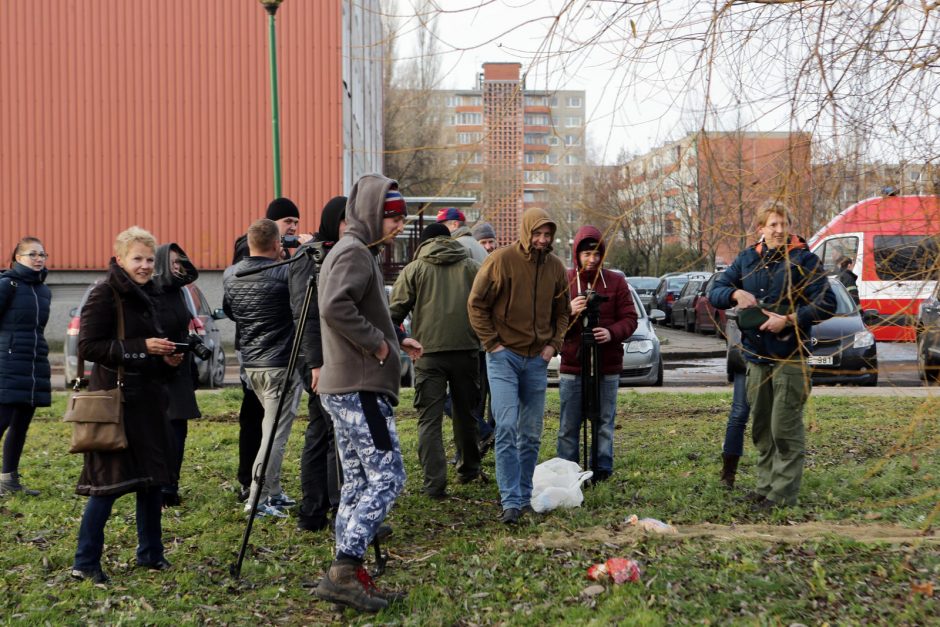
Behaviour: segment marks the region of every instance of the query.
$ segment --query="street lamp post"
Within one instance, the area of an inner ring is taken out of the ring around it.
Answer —
[[[269,62],[270,66],[270,76],[272,119],[273,164],[274,174],[274,197],[279,199],[282,195],[281,190],[281,171],[278,84],[275,19],[275,15],[283,0],[259,0],[268,15]]]

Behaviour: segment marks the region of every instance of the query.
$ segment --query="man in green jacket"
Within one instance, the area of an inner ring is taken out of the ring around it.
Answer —
[[[496,475],[503,511],[501,521],[507,524],[516,524],[521,514],[531,511],[532,481],[541,441],[548,361],[561,349],[569,318],[569,291],[565,267],[559,258],[551,253],[556,227],[544,210],[533,207],[523,214],[517,241],[490,254],[477,274],[468,303],[471,324],[487,352],[486,363],[492,397],[492,408],[496,423]]]
[[[390,310],[393,322],[400,325],[411,312],[411,335],[424,347],[424,354],[415,365],[415,408],[418,412],[418,454],[424,473],[423,492],[434,500],[446,498],[447,466],[441,430],[448,384],[453,398],[453,428],[459,461],[457,469],[459,483],[467,483],[482,478],[476,421],[472,413],[479,401],[479,342],[470,325],[466,303],[480,264],[470,259],[462,244],[451,238],[448,228],[438,222],[425,227],[414,260],[401,271],[391,295]]]

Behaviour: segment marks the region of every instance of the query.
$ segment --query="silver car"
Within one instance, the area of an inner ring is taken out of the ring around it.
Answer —
[[[660,342],[653,329],[652,320],[664,320],[665,313],[655,308],[648,314],[635,289],[630,285],[631,294],[638,314],[638,326],[633,335],[623,342],[624,349],[620,385],[627,386],[663,386],[663,363]],[[548,385],[558,385],[559,379],[560,357],[556,355],[548,364]]]

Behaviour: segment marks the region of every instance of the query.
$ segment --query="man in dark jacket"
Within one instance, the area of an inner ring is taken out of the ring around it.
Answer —
[[[264,409],[256,394],[249,386],[241,357],[239,328],[236,322],[235,353],[240,365],[240,375],[243,397],[239,412],[239,462],[237,477],[242,487],[237,500],[244,501],[249,496],[249,486],[252,480],[251,469],[262,439],[262,424]],[[281,197],[270,201],[264,217],[275,222],[282,242],[286,239],[296,239],[295,245],[306,243],[312,239],[311,235],[299,232],[300,214],[298,208],[290,199]],[[245,233],[235,241],[232,265],[237,264],[249,255],[248,237]],[[285,259],[290,257],[290,248],[282,245],[279,249],[279,258]]]
[[[260,490],[256,515],[286,518],[284,509],[297,503],[283,492],[280,482],[280,470],[285,447],[296,412],[300,394],[299,378],[286,387],[288,396],[283,404],[276,433],[272,433],[282,388],[286,377],[294,330],[291,313],[287,265],[240,277],[235,276],[240,272],[264,267],[279,259],[281,247],[277,226],[272,220],[262,219],[252,224],[248,231],[248,239],[251,255],[225,271],[223,276],[224,294],[223,307],[227,315],[239,325],[241,357],[250,384],[264,407],[262,440],[255,459],[251,493],[245,507],[248,512],[256,494]],[[268,440],[273,437],[274,441],[267,468],[264,485],[260,486],[254,478],[263,462]]]
[[[836,301],[818,257],[809,251],[804,240],[789,233],[790,221],[788,208],[778,203],[771,203],[758,210],[757,220],[762,236],[757,244],[741,252],[734,261],[716,280],[708,298],[717,309],[725,309],[736,306],[747,368],[747,394],[753,420],[752,436],[758,454],[756,490],[748,496],[757,511],[766,511],[778,506],[796,504],[800,486],[804,461],[805,439],[802,410],[811,388],[809,370],[805,361],[811,326],[832,316],[836,307]]]
[[[476,276],[468,305],[471,324],[487,353],[486,360],[492,396],[492,408],[496,423],[496,473],[503,511],[501,519],[505,524],[516,524],[521,514],[531,511],[532,480],[541,442],[548,362],[561,348],[569,317],[569,303],[566,271],[560,259],[551,253],[556,226],[543,209],[532,208],[522,215],[518,241],[489,255]]]
[[[383,276],[377,258],[385,243],[392,240],[403,229],[406,206],[395,181],[374,173],[360,178],[353,188],[347,204],[345,234],[333,248],[320,270],[318,302],[321,316],[321,337],[324,361],[318,384],[321,402],[332,418],[344,481],[335,521],[336,557],[314,592],[319,598],[363,611],[376,612],[386,607],[393,596],[378,591],[362,564],[368,547],[405,484],[405,472],[392,409],[398,402],[400,378],[399,344],[416,361],[421,355],[421,345],[411,338],[400,340],[389,314]]]
[[[837,269],[832,273],[845,287],[852,299],[858,305],[860,301],[857,284],[858,277],[852,270],[855,261],[850,257],[846,256],[839,260]]]
[[[393,323],[399,326],[411,312],[411,334],[424,347],[424,355],[415,365],[415,408],[418,412],[418,454],[424,473],[423,493],[434,499],[446,498],[447,466],[441,429],[448,386],[453,399],[453,431],[459,459],[457,470],[459,483],[468,483],[482,478],[476,421],[472,413],[479,400],[479,341],[470,326],[466,304],[479,264],[470,259],[466,249],[452,237],[446,226],[436,223],[425,227],[414,260],[404,268],[396,281],[390,300],[390,310]]]
[[[320,370],[323,364],[319,310],[317,299],[316,283],[320,267],[329,252],[343,234],[346,226],[345,216],[347,197],[337,196],[328,201],[321,212],[319,229],[313,240],[300,247],[295,255],[298,259],[289,266],[291,304],[295,323],[298,329],[309,280],[312,290],[298,357],[298,367],[303,373],[304,386],[308,394],[308,407],[309,421],[305,433],[300,465],[302,495],[297,524],[299,530],[318,531],[328,526],[327,515],[338,507],[340,479],[338,473],[333,427],[331,420],[322,405],[317,392]]]
[[[600,379],[600,419],[597,431],[596,459],[592,456],[590,464],[595,482],[608,479],[613,471],[613,439],[618,389],[623,357],[623,341],[630,337],[637,328],[637,314],[629,288],[624,276],[601,268],[607,250],[601,232],[595,227],[589,225],[580,228],[574,239],[573,267],[568,272],[568,283],[571,296],[571,316],[576,322],[570,325],[562,349],[559,389],[560,399],[560,421],[557,450],[558,457],[577,462],[579,457],[579,435],[584,417],[582,413],[582,379],[581,362],[583,347],[582,332],[586,323],[587,294],[594,293],[599,299],[599,326],[593,327],[593,337],[598,347],[598,362],[599,370],[596,374]]]

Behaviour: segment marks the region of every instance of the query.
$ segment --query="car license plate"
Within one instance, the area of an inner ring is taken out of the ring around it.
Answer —
[[[812,355],[807,358],[807,364],[813,366],[829,365],[833,365],[833,356],[830,355],[826,356],[818,356]]]

